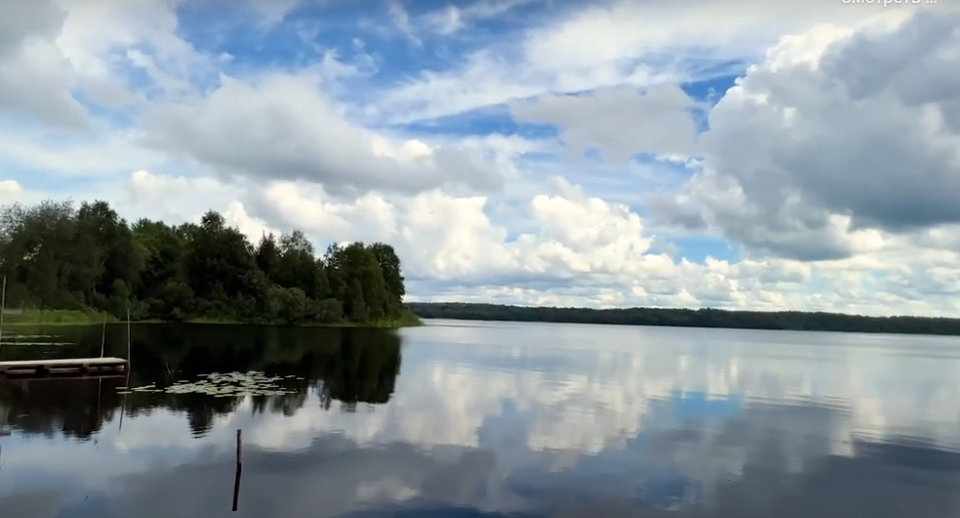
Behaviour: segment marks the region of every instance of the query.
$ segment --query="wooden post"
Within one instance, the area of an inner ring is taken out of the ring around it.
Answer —
[[[124,386],[125,387],[124,392],[121,403],[121,410],[118,427],[118,436],[122,431],[122,426],[125,410],[127,395],[130,391],[129,389],[130,383],[130,375],[131,369],[129,359],[125,368],[126,372],[126,376]]]
[[[102,386],[103,379],[101,375],[98,379],[97,411],[94,417],[94,424],[96,425],[98,419],[100,419]],[[100,430],[98,429],[95,441],[95,445],[96,449],[99,449]],[[96,428],[96,426],[93,427]]]
[[[103,358],[105,353],[105,336],[107,319],[105,315],[102,327],[101,348],[101,356],[99,357]]]
[[[2,294],[0,294],[0,347],[2,347],[2,330],[3,322],[5,311],[5,293],[7,282],[7,278],[4,274],[2,282]]]
[[[123,432],[122,431],[122,427],[125,410],[126,394],[124,394],[122,399],[121,406],[121,412],[118,425],[118,435]]]
[[[124,394],[122,398],[121,407],[121,411],[118,428],[118,436],[122,431],[122,427],[125,410],[127,395],[130,391],[130,378],[132,370],[131,351],[130,325],[129,312],[129,305],[127,308],[127,364],[125,365],[126,377]]]
[[[238,509],[238,503],[240,484],[242,471],[241,452],[242,447],[241,435],[242,431],[238,428],[236,436],[236,466],[234,486],[232,506],[232,511],[236,512]]]
[[[130,368],[129,364],[131,360],[131,344],[130,311],[128,306],[127,308],[127,350],[128,354],[127,358],[128,362],[128,369]]]

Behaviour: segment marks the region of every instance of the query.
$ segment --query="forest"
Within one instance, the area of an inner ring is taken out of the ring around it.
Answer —
[[[408,303],[408,307],[420,318],[498,321],[610,324],[627,325],[782,330],[949,335],[960,335],[960,319],[900,316],[894,317],[874,317],[833,313],[788,311],[778,312],[734,311],[715,309],[695,309],[641,308],[607,309],[532,307],[470,303]]]
[[[315,324],[412,325],[419,322],[403,304],[405,290],[400,261],[393,248],[386,243],[332,245],[318,258],[311,243],[300,230],[279,236],[265,235],[255,246],[238,229],[227,225],[222,215],[209,210],[199,222],[175,226],[142,218],[129,225],[106,201],[82,202],[78,207],[71,201],[44,201],[31,207],[18,204],[0,207],[0,272],[7,280],[5,307],[25,310],[73,310],[101,318],[126,318],[127,311],[132,321],[213,321],[274,324]]]

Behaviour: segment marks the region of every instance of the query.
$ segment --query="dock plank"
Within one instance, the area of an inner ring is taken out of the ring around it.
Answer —
[[[87,364],[92,365],[120,365],[128,362],[124,359],[113,357],[104,357],[102,358],[82,358],[60,359],[30,360],[4,361],[0,361],[0,368],[7,367],[16,368],[36,366],[70,366]]]
[[[125,371],[128,360],[114,357],[105,357],[103,358],[82,358],[60,359],[30,360],[0,361],[0,375],[11,376],[19,376],[35,374],[65,374],[113,371]]]
[[[108,372],[78,373],[70,373],[69,379],[75,380],[114,381],[121,382],[126,379],[126,375],[119,371],[112,371]],[[62,381],[66,376],[36,374],[31,372],[23,375],[17,375],[4,381],[8,382],[25,383],[57,381]],[[0,380],[4,379],[3,373],[0,373]]]

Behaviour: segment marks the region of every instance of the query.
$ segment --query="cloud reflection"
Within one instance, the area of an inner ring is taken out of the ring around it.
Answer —
[[[101,435],[101,463],[68,444],[56,443],[56,458],[44,444],[16,439],[12,455],[4,447],[4,471],[70,474],[106,502],[97,517],[193,515],[214,517],[230,504],[233,433],[242,428],[246,447],[240,515],[260,518],[414,516],[470,517],[521,513],[525,516],[660,516],[662,510],[707,517],[815,516],[946,517],[960,509],[960,458],[955,451],[960,431],[960,363],[954,339],[926,337],[898,337],[721,330],[683,330],[593,326],[496,324],[476,327],[429,327],[405,330],[402,369],[389,403],[343,412],[337,403],[326,410],[320,390],[309,391],[299,411],[256,413],[249,398],[227,415],[215,417],[207,436],[193,439],[182,414],[157,409],[128,420],[122,432],[106,425]],[[0,472],[0,499],[12,488]],[[71,516],[94,516],[79,503]]]
[[[451,328],[462,338],[458,347],[449,329],[430,328],[411,330],[404,353],[404,368],[391,403],[369,415],[320,412],[312,401],[291,420],[274,416],[258,421],[250,437],[268,447],[301,443],[316,432],[338,430],[362,443],[400,441],[424,446],[441,445],[478,446],[484,427],[490,423],[522,422],[526,446],[531,449],[573,450],[592,453],[620,445],[644,429],[676,426],[677,419],[706,418],[719,406],[731,412],[763,402],[828,406],[845,415],[832,432],[833,452],[847,452],[854,437],[882,438],[887,433],[904,433],[925,437],[947,446],[955,444],[960,412],[954,403],[960,394],[960,364],[956,339],[933,337],[910,337],[908,345],[898,337],[722,330],[677,330],[604,327],[600,336],[588,326],[559,326],[552,336],[538,336],[536,342],[550,345],[505,346],[498,336],[503,328]],[[680,407],[693,408],[684,415],[676,415]]]

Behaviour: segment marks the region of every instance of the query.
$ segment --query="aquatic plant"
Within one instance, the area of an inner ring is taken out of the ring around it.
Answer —
[[[262,372],[256,371],[250,371],[245,373],[236,372],[226,373],[213,373],[200,375],[198,380],[180,380],[168,386],[160,387],[153,383],[134,388],[118,387],[119,394],[140,393],[192,394],[201,394],[216,397],[262,396],[276,396],[288,394],[294,394],[298,392],[286,386],[291,381],[301,381],[305,379],[294,375],[278,376],[268,376]]]

